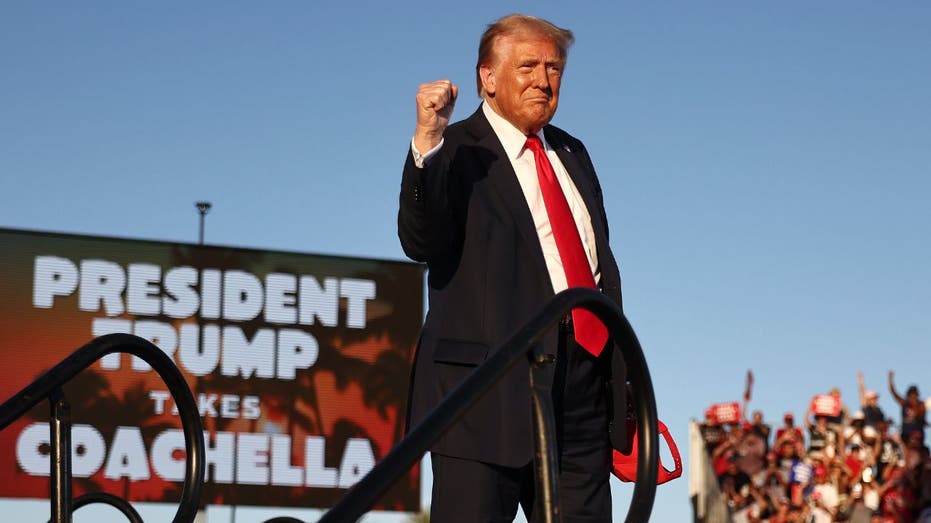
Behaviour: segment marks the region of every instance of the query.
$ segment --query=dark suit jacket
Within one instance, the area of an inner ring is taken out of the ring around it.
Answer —
[[[409,258],[428,263],[429,308],[416,354],[412,379],[408,423],[414,427],[439,401],[517,329],[524,325],[554,294],[531,213],[506,153],[480,108],[470,118],[447,127],[443,148],[420,170],[409,151],[403,174],[398,222],[400,242]],[[528,362],[521,361],[430,449],[441,454],[515,467],[529,463],[533,448]],[[600,187],[591,161],[581,142],[554,126],[546,126],[544,134],[575,183],[591,215],[600,266],[602,291],[621,305],[620,275],[608,241],[608,228]],[[556,355],[558,334],[554,328],[543,340],[545,352]],[[624,386],[618,386],[612,395],[616,405],[625,405]]]

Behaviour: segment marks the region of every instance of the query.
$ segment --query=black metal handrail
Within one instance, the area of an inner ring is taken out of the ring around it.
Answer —
[[[55,523],[70,522],[73,510],[87,503],[102,502],[114,505],[126,514],[125,506],[105,496],[82,497],[75,501],[71,500],[71,456],[69,408],[60,388],[76,375],[107,354],[122,352],[139,357],[151,366],[166,384],[178,408],[185,441],[186,457],[185,474],[180,503],[172,523],[189,523],[193,521],[199,507],[205,464],[205,447],[203,427],[195,400],[184,378],[171,359],[159,348],[146,340],[130,334],[110,334],[95,339],[78,349],[6,401],[0,407],[0,429],[1,431],[47,397],[51,403],[52,461],[50,488],[52,519]]]
[[[541,311],[478,367],[367,474],[322,517],[318,523],[341,523],[358,520],[399,477],[414,465],[437,439],[522,357],[532,353],[531,384],[534,402],[534,420],[536,455],[544,458],[536,462],[537,484],[543,488],[540,498],[545,521],[557,521],[555,479],[552,473],[554,450],[550,444],[553,420],[547,384],[540,381],[542,367],[553,363],[554,356],[541,353],[541,339],[548,330],[555,327],[566,312],[577,307],[587,308],[601,319],[624,357],[637,426],[638,440],[638,464],[636,480],[626,523],[647,522],[654,502],[658,469],[658,434],[655,398],[647,364],[637,337],[618,306],[603,294],[593,290],[576,288],[561,292],[543,307]]]
[[[97,503],[110,505],[118,510],[132,523],[144,523],[141,517],[138,513],[126,500],[111,494],[103,492],[91,492],[74,499],[73,504],[73,512],[84,506]]]

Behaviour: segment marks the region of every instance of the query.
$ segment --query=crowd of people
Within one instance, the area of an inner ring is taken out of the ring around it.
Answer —
[[[862,372],[858,377],[860,406],[852,412],[841,404],[839,389],[833,389],[823,398],[839,407],[827,412],[813,400],[799,424],[791,412],[784,413],[781,426],[773,430],[761,411],[753,411],[748,420],[744,407],[737,422],[720,423],[708,413],[701,429],[706,448],[733,521],[752,523],[823,523],[844,521],[854,523],[931,523],[931,459],[926,438],[927,404],[920,397],[918,386],[910,385],[903,397],[894,386],[894,374],[889,371],[889,392],[901,408],[901,418],[896,422],[879,408],[877,392],[864,387]]]

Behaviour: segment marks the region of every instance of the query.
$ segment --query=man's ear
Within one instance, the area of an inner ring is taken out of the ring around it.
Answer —
[[[482,83],[484,91],[488,94],[494,96],[496,83],[494,69],[486,65],[481,65],[479,68],[479,73]]]

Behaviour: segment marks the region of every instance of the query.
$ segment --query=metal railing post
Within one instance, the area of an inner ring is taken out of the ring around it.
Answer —
[[[546,368],[555,364],[556,355],[542,353],[542,345],[536,345],[530,368],[530,382],[535,453],[534,453],[536,505],[534,509],[542,514],[544,523],[559,523],[561,519],[558,500],[558,486],[556,469],[557,459],[555,440],[555,414],[552,395],[553,370]]]
[[[50,481],[51,521],[58,523],[71,523],[72,519],[71,419],[70,414],[70,405],[65,398],[61,387],[56,387],[48,397],[50,405],[50,439],[51,449],[50,456],[51,460]]]

